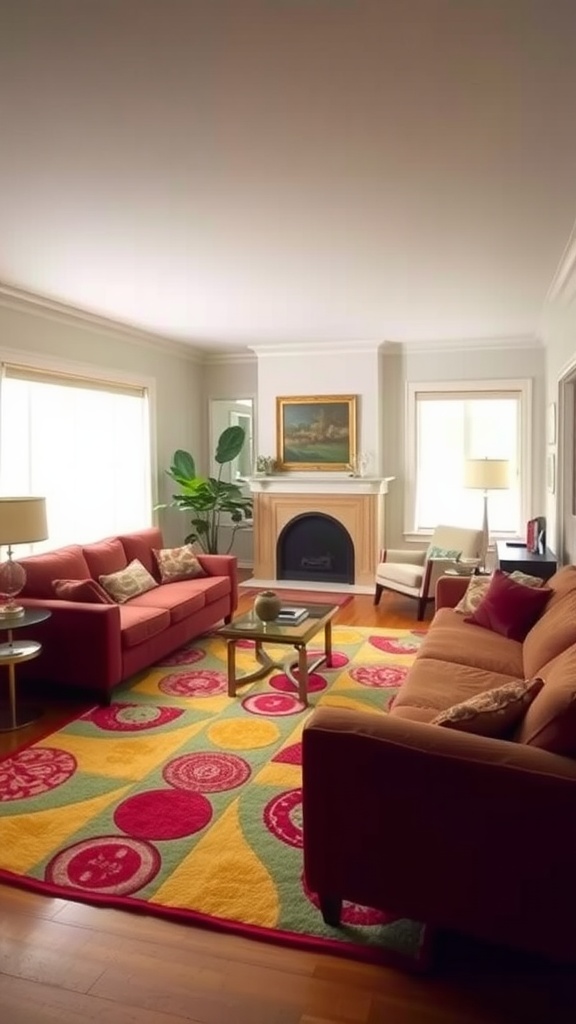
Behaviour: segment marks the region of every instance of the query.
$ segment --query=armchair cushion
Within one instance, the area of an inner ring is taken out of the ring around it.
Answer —
[[[426,559],[446,559],[458,561],[461,558],[462,550],[444,548],[431,544],[428,548],[426,554]]]
[[[385,562],[380,564],[377,569],[377,580],[381,580],[384,583],[399,584],[405,587],[410,587],[417,591],[419,590],[422,582],[423,574],[423,568],[422,566],[405,563]]]

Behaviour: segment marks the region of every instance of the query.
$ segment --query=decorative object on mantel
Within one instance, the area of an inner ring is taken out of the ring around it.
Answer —
[[[356,395],[327,395],[323,396],[277,397],[277,432],[278,468],[283,470],[330,471],[347,471],[356,459]]]
[[[258,594],[254,601],[254,610],[257,616],[264,622],[268,622],[273,621],[277,617],[282,605],[281,599],[274,591],[266,590]]]
[[[258,455],[256,458],[256,473],[258,474],[271,475],[274,471],[276,467],[276,460],[271,456],[266,456]]]
[[[368,470],[371,465],[373,456],[371,452],[358,452],[352,460],[347,468],[350,469],[349,476],[358,478],[362,478],[366,476]]]

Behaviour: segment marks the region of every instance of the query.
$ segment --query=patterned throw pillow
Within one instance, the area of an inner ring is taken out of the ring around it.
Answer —
[[[468,587],[465,593],[454,609],[456,611],[466,615],[470,615],[474,613],[486,595],[493,576],[480,575],[471,577]],[[542,586],[544,582],[542,578],[529,575],[520,571],[514,571],[509,574],[509,578],[517,583],[530,587],[538,588]]]
[[[426,554],[426,559],[445,559],[457,561],[460,559],[462,552],[459,550],[447,549],[433,545],[430,545]]]
[[[123,569],[107,575],[100,575],[99,580],[100,584],[116,603],[121,604],[138,595],[158,587],[158,583],[138,559],[134,559]]]
[[[531,680],[510,682],[476,695],[445,710],[432,719],[431,724],[484,736],[499,738],[506,736],[521,720],[529,705],[545,684],[542,679],[538,677]]]
[[[180,547],[165,549],[153,549],[162,582],[173,582],[181,580],[206,576],[206,573],[195,555],[192,546],[188,544]]]
[[[53,581],[53,588],[56,595],[59,599],[89,603],[113,604],[115,603],[100,584],[91,578],[78,580],[72,579],[59,579]]]

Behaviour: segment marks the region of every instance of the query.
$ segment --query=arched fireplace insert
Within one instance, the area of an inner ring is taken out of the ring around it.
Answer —
[[[354,584],[354,545],[346,528],[337,520],[331,516],[319,513],[304,513],[294,518],[284,526],[278,538],[276,554],[277,578],[304,581],[320,581],[328,583]]]

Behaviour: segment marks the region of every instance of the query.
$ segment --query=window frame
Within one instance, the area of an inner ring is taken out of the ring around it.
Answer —
[[[530,456],[532,433],[532,380],[528,378],[494,379],[422,382],[406,382],[405,459],[406,474],[404,492],[404,507],[403,536],[406,541],[420,541],[431,536],[432,530],[417,530],[415,526],[417,448],[417,401],[420,394],[437,394],[439,401],[444,394],[479,397],[500,392],[504,394],[517,393],[519,397],[519,435],[518,462],[520,505],[520,526],[530,518],[532,487],[532,464]],[[491,538],[516,536],[512,533],[496,533]]]
[[[25,374],[27,370],[33,375],[52,377],[83,381],[94,390],[100,389],[144,391],[147,401],[148,439],[148,452],[149,458],[147,486],[150,504],[150,522],[154,523],[156,518],[155,509],[158,503],[157,421],[157,395],[155,378],[134,372],[51,356],[34,352],[27,352],[0,346],[0,371],[22,368]],[[37,550],[44,549],[46,544],[34,546]],[[18,376],[10,372],[8,376]]]

